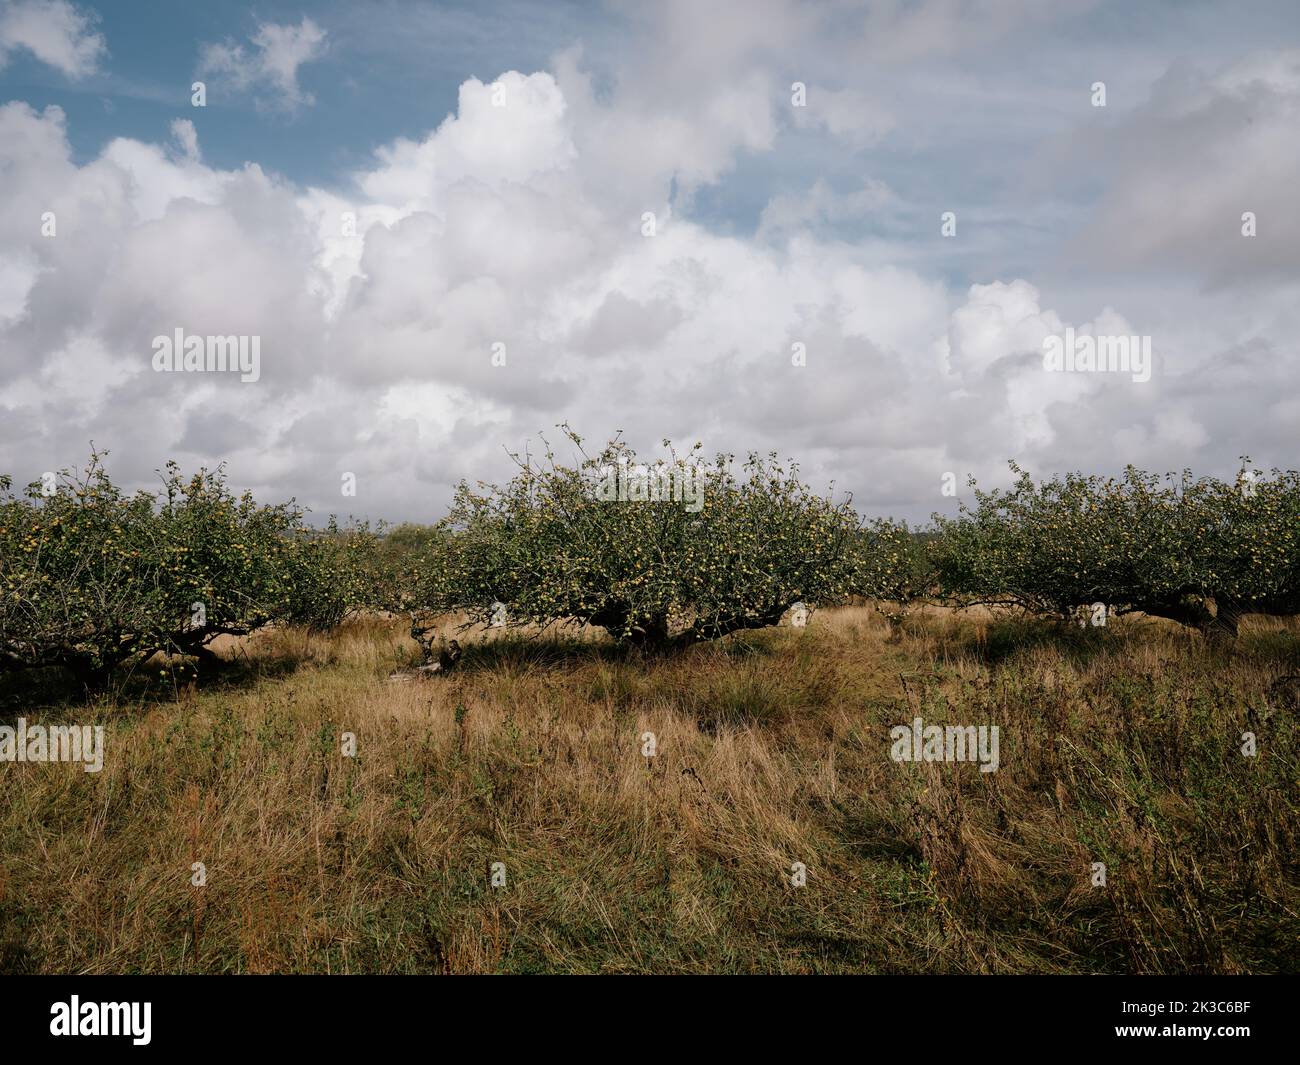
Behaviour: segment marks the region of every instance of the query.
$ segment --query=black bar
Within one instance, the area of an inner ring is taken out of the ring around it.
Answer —
[[[0,982],[4,1004],[5,1051],[74,1049],[81,1057],[111,1047],[114,1053],[280,1049],[293,1051],[402,1048],[414,1041],[432,1048],[465,1041],[490,1054],[515,1040],[580,1049],[600,1033],[631,1038],[634,1046],[657,1031],[665,1048],[717,1046],[720,1052],[787,1031],[792,1053],[850,1031],[860,1050],[914,1045],[917,1050],[1094,1049],[1120,1046],[1240,1057],[1296,1041],[1296,983],[1284,977],[865,977],[835,984],[755,981],[708,989],[607,981],[561,995],[553,989],[430,977],[197,976],[85,977],[9,977]],[[149,1003],[148,1044],[138,1046],[130,1035],[51,1035],[52,1020],[75,995],[82,1015],[88,1003]],[[1214,1034],[1178,1034],[1178,1029],[1211,1028]]]

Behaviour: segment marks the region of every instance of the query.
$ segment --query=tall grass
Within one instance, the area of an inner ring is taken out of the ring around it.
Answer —
[[[754,632],[664,660],[616,651],[595,638],[470,641],[458,671],[423,682],[387,682],[415,651],[397,621],[352,623],[328,638],[285,629],[223,651],[235,663],[225,677],[188,687],[153,665],[110,697],[79,704],[34,687],[10,692],[2,713],[34,722],[105,724],[106,766],[98,775],[67,765],[0,764],[0,970],[52,972],[1274,972],[1300,969],[1300,749],[1295,721],[1300,642],[1292,625],[1251,625],[1236,646],[1212,645],[1157,624],[1116,623],[1102,633],[930,610],[894,633],[869,609],[818,612],[809,629]],[[1003,768],[892,762],[888,729],[918,715],[929,723],[998,724]],[[1244,731],[1256,733],[1258,756],[1240,754]],[[807,866],[807,886],[790,886],[791,864]],[[342,733],[356,734],[357,756],[340,755]],[[494,862],[505,863],[506,887],[489,886]],[[192,863],[205,863],[207,886],[191,886]],[[1092,887],[1093,863],[1105,863],[1106,886]],[[653,761],[641,755],[644,732],[658,742]]]

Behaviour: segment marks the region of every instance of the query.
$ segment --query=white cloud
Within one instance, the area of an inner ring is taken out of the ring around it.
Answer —
[[[419,143],[403,139],[377,150],[375,168],[359,176],[361,188],[371,198],[412,209],[436,209],[434,173],[439,187],[448,189],[464,178],[497,187],[524,183],[537,176],[571,167],[577,155],[565,116],[565,101],[552,76],[542,73],[526,76],[511,70],[488,86],[473,77],[459,87],[457,114],[448,117],[434,133]]]
[[[312,104],[315,99],[298,85],[299,68],[325,54],[327,33],[307,16],[297,26],[260,23],[250,41],[251,49],[231,40],[204,45],[200,52],[199,71],[201,76],[217,75],[226,79],[235,91],[267,90],[271,95],[271,106],[290,111]]]
[[[869,225],[887,210],[896,223],[905,186],[867,178],[786,183],[810,191],[768,198],[757,232],[702,225],[685,202],[785,136],[822,136],[842,153],[859,99],[842,97],[847,117],[796,131],[782,111],[790,76],[773,70],[770,53],[788,39],[806,47],[808,9],[771,5],[772,22],[746,21],[740,8],[673,6],[616,83],[597,87],[576,51],[558,58],[550,70],[463,81],[455,114],[373,152],[368,163],[336,188],[305,188],[250,165],[227,171],[205,162],[196,126],[180,119],[161,145],[119,137],[84,164],[73,160],[61,110],[0,105],[0,395],[0,470],[25,473],[83,459],[88,439],[114,449],[114,471],[147,484],[162,459],[228,463],[232,478],[272,499],[293,495],[314,508],[396,518],[437,516],[455,480],[509,474],[501,451],[564,419],[592,438],[620,429],[641,446],[667,436],[740,453],[774,448],[799,457],[814,484],[834,479],[866,509],[922,517],[938,506],[943,471],[997,479],[1008,457],[1040,469],[1204,466],[1287,446],[1294,427],[1293,373],[1300,302],[1287,282],[1225,296],[1182,287],[1169,292],[1098,282],[1095,290],[992,269],[959,290],[899,243],[847,236],[845,223]],[[1148,382],[1043,372],[1042,338],[1072,325],[1079,331],[1152,334],[1160,371]],[[262,336],[262,379],[256,384],[151,373],[150,338],[181,326],[189,332]],[[1263,63],[1256,74],[1210,92],[1263,92],[1273,102],[1289,66]],[[43,239],[33,220],[55,210],[60,235]],[[358,498],[339,497],[339,474],[358,474]],[[727,31],[711,52],[690,28]],[[937,208],[926,207],[926,237],[938,245]],[[642,235],[642,212],[656,212],[657,234]],[[791,366],[791,345],[804,344],[807,366]],[[491,364],[495,343],[505,344],[506,366]],[[253,73],[245,83],[283,84]],[[980,221],[964,212],[963,235]]]
[[[39,60],[73,79],[80,79],[96,72],[100,60],[107,52],[105,40],[94,28],[97,18],[93,12],[79,7],[66,0],[0,0],[0,67],[4,66],[12,52],[21,49],[28,51]]]

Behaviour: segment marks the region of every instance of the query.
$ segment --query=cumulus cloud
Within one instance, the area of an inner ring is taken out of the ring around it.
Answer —
[[[1249,295],[1073,286],[1008,273],[958,285],[895,242],[847,238],[843,228],[895,210],[908,190],[866,175],[848,186],[815,179],[770,197],[754,231],[706,225],[685,202],[785,136],[825,135],[839,152],[851,126],[817,121],[804,130],[784,111],[789,74],[772,70],[770,50],[809,35],[807,7],[771,4],[772,23],[749,24],[724,4],[698,17],[731,32],[715,55],[694,40],[688,6],[668,4],[645,52],[613,85],[599,86],[577,50],[558,56],[551,70],[464,79],[454,113],[375,149],[366,163],[330,187],[306,187],[250,164],[227,170],[205,162],[200,129],[181,119],[162,143],[116,138],[88,161],[73,157],[63,112],[14,103],[0,107],[0,167],[8,180],[0,220],[0,469],[25,473],[80,461],[90,438],[115,450],[114,471],[145,484],[160,461],[227,462],[233,479],[269,497],[295,496],[317,510],[429,519],[440,513],[457,479],[509,475],[503,451],[564,420],[594,438],[619,430],[646,448],[665,436],[736,452],[776,449],[800,458],[809,480],[850,490],[864,509],[921,518],[939,507],[944,472],[1002,480],[1007,457],[1039,470],[1140,466],[1218,468],[1241,452],[1284,451],[1294,427],[1295,293],[1285,280]],[[1084,335],[1151,335],[1158,365],[1150,381],[1045,372],[1042,340],[1069,328]],[[261,337],[261,379],[153,373],[150,341],[180,328],[189,333]],[[1206,101],[1245,92],[1276,103],[1292,68],[1272,61],[1205,85]],[[58,217],[58,236],[44,237],[34,223],[46,211]],[[357,498],[339,496],[342,473],[357,474]],[[658,84],[650,67],[661,59],[672,67]]]
[[[83,78],[96,72],[99,62],[107,51],[105,40],[95,29],[97,18],[93,12],[65,0],[3,0],[0,4],[0,67],[4,66],[13,51],[26,50],[37,59],[73,79]]]
[[[215,75],[223,79],[237,92],[259,91],[259,101],[275,108],[291,111],[313,104],[314,98],[299,85],[298,72],[303,65],[319,58],[325,53],[327,36],[324,30],[305,16],[298,25],[259,23],[247,46],[232,40],[204,45],[200,51],[199,72],[201,76]]]

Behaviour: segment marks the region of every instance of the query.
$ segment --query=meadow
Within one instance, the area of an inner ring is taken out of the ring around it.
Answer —
[[[1274,973],[1300,970],[1300,623],[1251,615],[1231,643],[1137,614],[1085,629],[983,609],[919,608],[895,626],[868,603],[814,612],[808,627],[750,630],[665,655],[614,643],[592,628],[568,635],[475,629],[460,636],[465,655],[452,672],[414,680],[404,671],[422,658],[404,619],[362,616],[323,633],[286,624],[213,645],[225,666],[194,681],[183,659],[155,658],[90,696],[39,670],[16,677],[0,695],[0,718],[104,725],[108,755],[99,774],[65,764],[0,765],[0,971],[50,973]],[[892,761],[888,730],[914,719],[1001,727],[1001,767]],[[1245,732],[1257,740],[1253,757],[1241,753]]]

